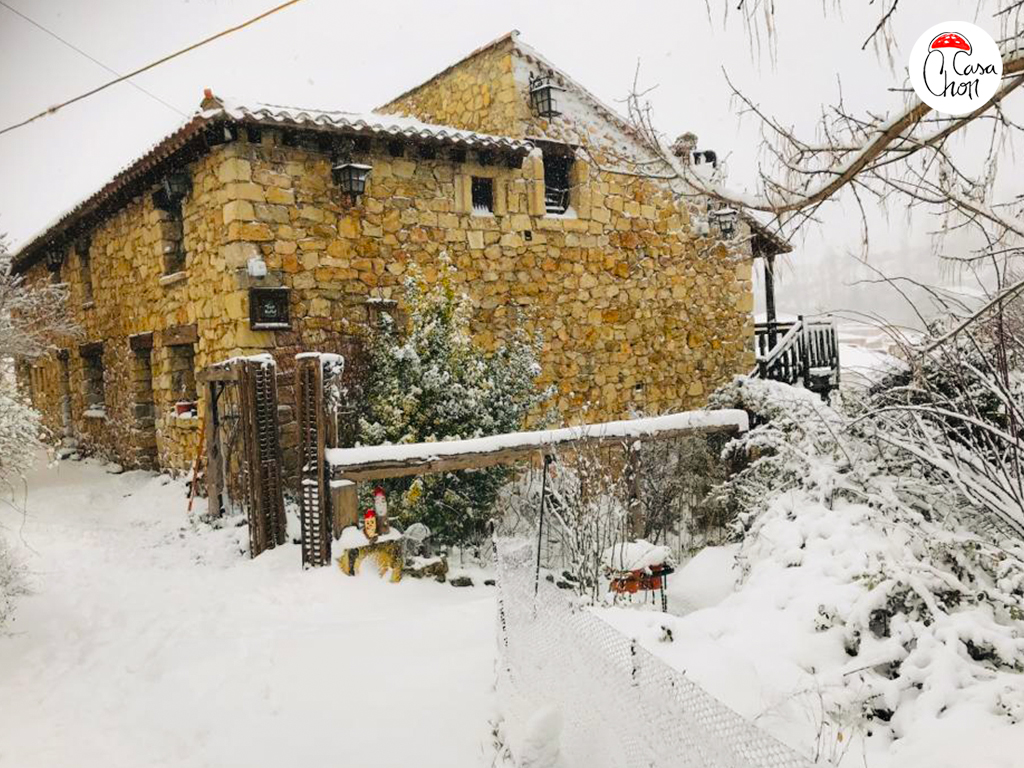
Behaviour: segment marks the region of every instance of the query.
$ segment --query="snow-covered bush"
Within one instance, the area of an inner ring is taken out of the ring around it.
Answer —
[[[77,330],[64,313],[66,289],[49,283],[37,286],[26,284],[23,278],[13,273],[4,238],[0,234],[0,498],[9,497],[8,502],[13,503],[14,485],[31,465],[40,444],[40,416],[16,393],[13,366],[15,358],[33,358],[43,354],[55,338],[65,333],[72,334]],[[4,539],[0,534],[0,627],[9,616],[14,595],[19,589],[18,574],[9,557]]]
[[[35,457],[35,453],[39,446],[40,422],[39,414],[25,403],[9,386],[9,381],[4,381],[0,388],[0,492],[7,493],[10,489],[10,484],[22,476],[31,465]],[[0,362],[0,378],[7,378],[2,366]]]
[[[24,590],[24,578],[21,570],[14,562],[1,532],[0,535],[0,633],[13,614],[14,604],[14,598]]]
[[[363,412],[360,419],[360,443],[368,445],[410,443],[473,438],[522,429],[528,413],[548,398],[538,387],[540,341],[521,330],[515,332],[493,352],[485,352],[473,340],[470,332],[471,306],[468,298],[457,290],[454,267],[442,256],[437,281],[429,284],[418,270],[412,270],[405,284],[405,304],[409,319],[408,329],[399,328],[392,316],[384,312],[371,340]],[[416,478],[398,478],[384,482],[392,512],[400,523],[424,522],[441,544],[464,543],[483,533],[497,492],[510,473],[505,467],[426,475]]]
[[[1021,369],[1021,340],[1010,324],[988,318],[977,328],[966,329],[947,339],[947,328],[957,325],[954,317],[934,325],[915,350],[907,350],[908,368],[883,380],[872,389],[864,405],[864,420],[878,438],[912,457],[932,474],[939,473],[951,492],[957,496],[961,512],[973,516],[974,526],[1024,540],[1024,442],[1020,439],[1024,421],[1024,376]]]
[[[775,583],[780,595],[803,593],[791,607],[808,626],[826,635],[824,658],[849,657],[849,661],[819,681],[829,717],[847,726],[899,738],[923,720],[938,718],[954,706],[978,707],[1016,722],[1020,715],[1024,665],[1024,545],[1012,539],[996,540],[971,530],[962,513],[966,500],[956,479],[913,450],[914,433],[878,433],[895,425],[869,410],[844,413],[842,403],[830,408],[809,392],[773,382],[738,379],[712,396],[712,407],[741,407],[751,412],[754,428],[730,444],[728,451],[745,459],[746,467],[717,490],[718,500],[736,510],[735,522],[748,584]],[[811,611],[808,592],[818,606]]]

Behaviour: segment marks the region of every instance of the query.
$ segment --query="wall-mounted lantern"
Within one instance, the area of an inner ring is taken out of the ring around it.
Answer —
[[[61,268],[64,258],[63,250],[55,248],[47,252],[45,256],[45,263],[48,270],[53,274],[57,274]]]
[[[717,227],[721,235],[726,238],[731,238],[735,234],[738,217],[738,212],[734,209],[730,207],[724,207],[709,212],[709,216],[711,220]]]
[[[207,145],[211,147],[228,143],[238,138],[238,126],[234,122],[226,121],[221,121],[207,125],[204,131],[204,137]]]
[[[342,139],[335,146],[334,155],[335,159],[332,166],[332,178],[342,192],[348,195],[353,199],[364,193],[367,180],[372,170],[372,166],[352,162],[352,154],[357,143],[351,139]]]
[[[361,195],[365,192],[366,183],[373,166],[348,162],[341,162],[334,165],[332,169],[332,178],[342,191],[354,197]]]
[[[153,195],[154,206],[162,210],[171,210],[177,208],[192,189],[191,179],[185,171],[176,171],[168,174],[162,178],[158,189]]]
[[[76,239],[74,243],[75,252],[78,256],[88,258],[91,246],[91,237],[87,234],[81,234]]]
[[[529,91],[532,109],[541,117],[550,118],[561,114],[557,100],[557,92],[565,90],[555,85],[551,75],[536,75],[530,74]]]

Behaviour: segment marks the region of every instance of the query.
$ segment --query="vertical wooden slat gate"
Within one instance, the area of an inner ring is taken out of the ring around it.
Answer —
[[[326,475],[325,448],[328,437],[325,410],[324,372],[319,355],[299,355],[296,361],[296,398],[298,410],[300,461],[300,477],[302,560],[304,568],[327,565],[331,558],[331,529],[330,496],[326,491]]]
[[[200,376],[206,385],[207,451],[206,481],[211,515],[217,517],[241,501],[248,519],[251,558],[286,541],[286,523],[280,467],[281,459],[277,405],[276,366],[271,358],[244,358],[209,367]]]
[[[273,363],[260,360],[244,359],[241,363],[241,396],[244,438],[248,469],[248,492],[250,516],[250,550],[253,557],[286,541],[286,523],[280,467],[281,459],[277,413],[277,394],[276,367]]]

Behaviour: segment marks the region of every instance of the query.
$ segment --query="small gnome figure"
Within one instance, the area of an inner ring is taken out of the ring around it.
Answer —
[[[380,486],[377,486],[374,491],[374,508],[377,519],[377,528],[381,534],[386,534],[390,532],[387,503],[384,489]]]
[[[367,509],[364,515],[363,524],[363,532],[366,538],[371,542],[375,541],[378,535],[377,524],[377,515],[373,509]]]

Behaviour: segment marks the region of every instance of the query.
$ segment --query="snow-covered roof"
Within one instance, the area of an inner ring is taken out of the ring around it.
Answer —
[[[533,145],[529,141],[459,129],[447,126],[426,123],[413,118],[372,112],[358,113],[334,110],[318,110],[287,106],[257,103],[245,104],[229,99],[221,99],[223,115],[238,121],[311,129],[341,130],[345,132],[364,133],[463,145],[488,149],[499,149],[528,151]]]
[[[407,140],[515,152],[527,152],[534,146],[530,141],[431,124],[411,118],[373,112],[363,113],[315,109],[250,102],[245,103],[229,98],[219,98],[208,94],[200,109],[173,131],[125,166],[103,187],[55,217],[21,247],[14,257],[15,268],[24,268],[51,242],[73,229],[81,222],[104,217],[125,204],[138,190],[127,191],[135,182],[147,180],[154,169],[185,150],[201,148],[205,129],[212,124],[227,120],[243,123],[356,135],[396,137]]]

